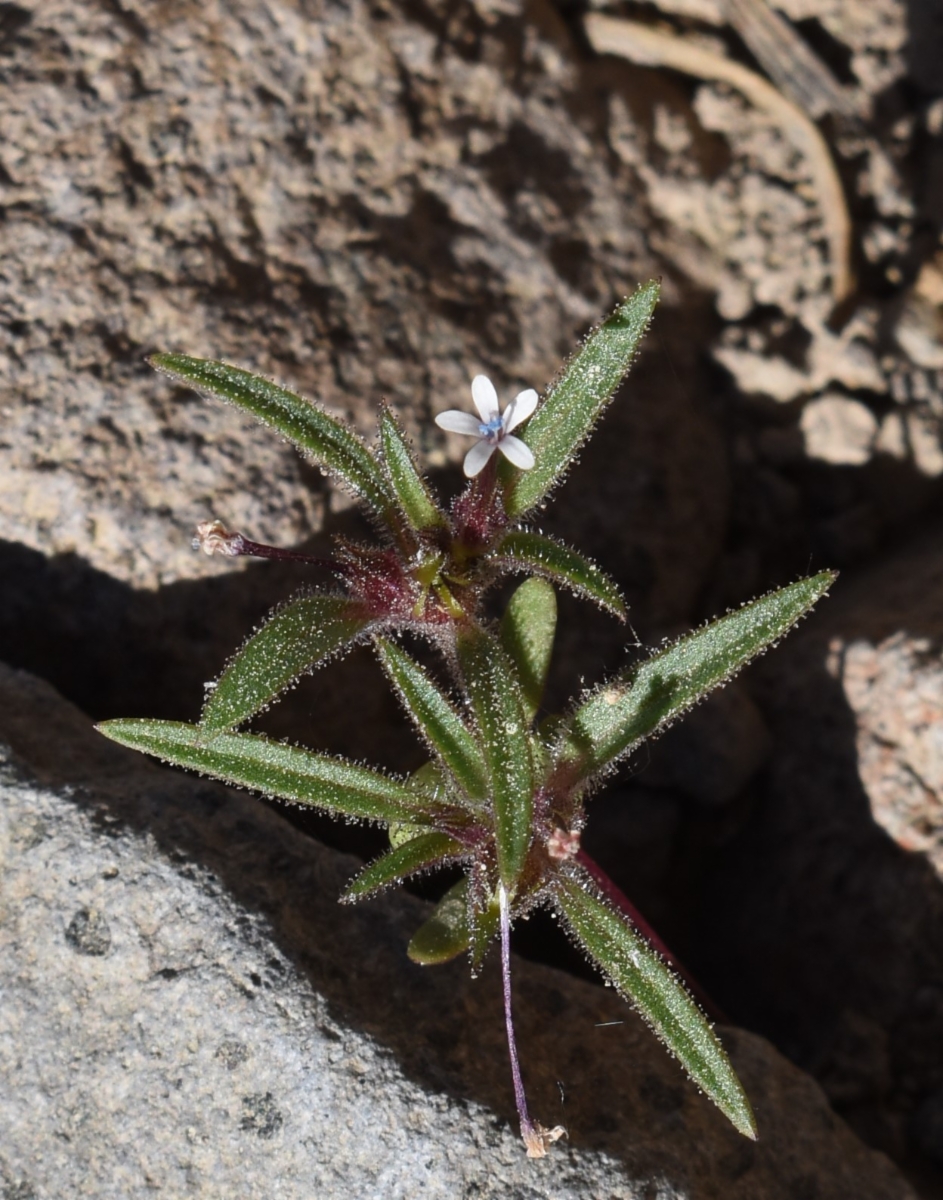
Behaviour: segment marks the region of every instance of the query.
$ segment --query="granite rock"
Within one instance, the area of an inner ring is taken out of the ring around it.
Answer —
[[[721,1031],[759,1115],[760,1143],[744,1142],[686,1080],[644,1028],[609,991],[520,960],[513,966],[521,1045],[533,1106],[546,1120],[565,1120],[570,1138],[542,1163],[526,1159],[512,1129],[513,1112],[494,962],[473,982],[463,962],[428,972],[409,964],[402,946],[425,906],[405,894],[350,909],[336,907],[335,895],[356,864],[308,840],[251,797],[156,767],[98,738],[84,717],[40,681],[5,668],[0,673],[0,740],[3,744],[0,1061],[0,1168],[6,1195],[142,1197],[159,1190],[178,1195],[383,1196],[711,1197],[905,1200],[913,1193],[884,1156],[865,1148],[832,1112],[818,1087],[759,1038],[730,1028]]]

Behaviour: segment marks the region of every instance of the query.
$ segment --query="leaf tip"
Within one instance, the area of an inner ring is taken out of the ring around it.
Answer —
[[[756,1120],[751,1105],[744,1094],[741,1102],[732,1107],[732,1110],[726,1113],[738,1132],[752,1142],[757,1142],[759,1138]]]

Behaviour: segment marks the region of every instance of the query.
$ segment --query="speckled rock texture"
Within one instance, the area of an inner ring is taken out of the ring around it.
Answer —
[[[781,128],[717,85],[591,55],[574,8],[542,0],[331,2],[150,6],[50,3],[7,5],[0,26],[3,144],[0,154],[0,412],[0,535],[49,556],[70,555],[138,588],[204,576],[213,569],[188,552],[193,524],[213,514],[265,541],[302,542],[321,529],[329,510],[343,504],[295,454],[248,421],[155,378],[142,359],[159,348],[233,360],[290,383],[371,431],[380,397],[392,398],[434,464],[457,464],[460,450],[431,427],[430,415],[462,401],[471,374],[484,369],[505,389],[545,385],[586,328],[641,278],[664,276],[666,306],[608,442],[585,456],[597,488],[575,491],[570,514],[552,517],[566,535],[593,538],[647,620],[680,621],[702,592],[731,520],[800,561],[809,539],[843,566],[868,552],[891,519],[924,503],[941,482],[939,330],[939,271],[933,267],[943,161],[937,109],[908,83],[904,0],[783,5],[791,18],[841,47],[849,63],[848,93],[872,116],[867,139],[833,144],[847,181],[861,277],[850,313],[831,320],[819,201]],[[803,510],[819,493],[802,472],[801,407],[836,391],[863,410],[827,443],[824,462],[860,465],[828,515]],[[763,501],[730,506],[730,462],[746,474]],[[761,561],[760,585],[776,575]],[[684,23],[678,36],[704,34]]]
[[[305,838],[252,798],[151,765],[99,739],[85,717],[35,678],[3,668],[0,672],[0,849],[4,882],[0,894],[0,1175],[7,1197],[146,1196],[415,1197],[696,1198],[909,1200],[913,1193],[885,1157],[863,1146],[831,1111],[818,1087],[761,1039],[732,1029],[722,1032],[756,1108],[762,1136],[757,1145],[741,1139],[683,1077],[640,1023],[608,990],[517,960],[514,971],[521,1048],[535,1111],[568,1127],[570,1137],[542,1162],[528,1161],[516,1137],[495,963],[473,982],[464,963],[427,971],[408,963],[403,944],[423,913],[420,901],[397,895],[349,910],[334,899],[356,863]]]
[[[432,414],[467,403],[469,377],[484,369],[502,391],[546,384],[589,325],[640,279],[661,275],[665,298],[630,380],[540,523],[598,560],[628,595],[630,631],[565,596],[548,702],[554,707],[633,653],[815,568],[844,570],[823,615],[637,759],[594,802],[586,841],[728,1014],[811,1072],[861,1139],[893,1156],[929,1200],[943,1197],[943,919],[940,915],[940,542],[929,534],[895,557],[923,520],[938,530],[943,502],[943,139],[938,4],[916,0],[780,0],[775,6],[834,74],[862,124],[819,120],[851,217],[854,293],[833,312],[821,200],[785,131],[733,90],[690,76],[593,54],[582,31],[587,8],[644,20],[759,69],[715,0],[371,0],[219,0],[198,5],[18,0],[0,6],[0,660],[42,676],[91,716],[197,717],[205,683],[270,607],[314,579],[300,566],[215,562],[190,552],[193,525],[211,514],[257,538],[326,552],[329,536],[367,534],[345,499],[267,430],[154,376],[142,359],[156,349],[223,357],[293,384],[370,434],[381,397],[392,399],[446,496],[456,490],[462,446],[433,427]],[[28,925],[68,992],[38,998],[35,1062],[53,1062],[95,997],[115,1022],[37,1097],[30,1119],[49,1115],[48,1162],[120,1175],[148,1137],[81,1141],[110,1111],[153,1115],[133,1088],[139,1072],[174,1117],[161,1127],[182,1173],[165,1190],[184,1195],[187,1162],[208,1196],[252,1193],[214,1173],[213,1147],[280,1147],[334,1095],[355,1096],[354,1070],[331,1092],[307,1092],[306,1058],[355,1057],[377,1074],[431,1147],[437,1113],[454,1138],[440,1156],[471,1197],[597,1187],[596,1195],[866,1195],[892,1178],[829,1118],[818,1093],[752,1037],[731,1035],[748,1081],[777,1080],[769,1105],[784,1132],[752,1152],[705,1115],[658,1050],[625,1027],[573,1026],[572,1012],[623,1012],[579,985],[520,969],[542,1114],[558,1120],[561,1078],[578,1168],[561,1177],[468,1166],[479,1152],[519,1172],[493,978],[470,988],[462,972],[414,977],[400,955],[409,900],[352,913],[325,907],[344,871],[245,799],[142,769],[71,734],[59,758],[31,733],[20,756],[48,780],[36,792],[12,775],[16,804],[40,812],[49,836],[16,833],[10,854],[45,864],[3,918]],[[359,651],[304,684],[262,721],[270,733],[408,771],[422,756],[375,664]],[[214,1006],[221,995],[236,1025],[264,1012],[251,1038],[209,1032],[193,1051],[160,1021]],[[3,1200],[83,1192],[10,1159]],[[366,965],[353,975],[345,957],[311,939],[370,927]],[[370,837],[291,812],[307,830],[363,855]],[[39,694],[24,682],[6,711],[24,738]],[[123,1055],[132,1066],[104,1099],[85,1079]],[[268,960],[282,964],[292,1024],[276,1010]],[[372,1132],[374,1162],[395,1163],[396,1132]],[[363,1153],[363,1194],[396,1194]],[[318,1194],[317,1144],[304,1162],[298,1195]],[[333,1136],[349,1164],[366,1142],[339,1123]],[[433,1032],[421,1043],[401,1016],[399,995]],[[471,1041],[463,1005],[488,1017]],[[319,1023],[341,1033],[341,1049],[323,1048]],[[545,994],[590,997],[557,1012]],[[275,1175],[261,1165],[255,1192],[269,1195]],[[663,1131],[684,1127],[682,1151]],[[820,1124],[792,1126],[800,1108]]]
[[[599,152],[582,113],[571,34],[546,3],[523,25],[518,2],[428,10],[413,18],[397,4],[236,2],[161,9],[56,3],[11,11],[4,51],[3,252],[4,262],[3,407],[8,412],[0,498],[7,535],[48,552],[74,551],[123,580],[150,585],[198,573],[186,536],[194,521],[215,509],[264,540],[299,541],[320,526],[324,499],[300,486],[308,477],[295,455],[250,421],[175,391],[147,369],[143,355],[160,348],[232,360],[281,378],[371,431],[381,396],[392,399],[443,462],[442,435],[429,433],[430,413],[455,405],[476,369],[492,372],[503,388],[549,381],[578,336],[623,292],[655,271],[631,189]]]

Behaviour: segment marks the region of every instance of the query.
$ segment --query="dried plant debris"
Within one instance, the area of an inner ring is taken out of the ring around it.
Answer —
[[[912,259],[916,209],[901,170],[918,125],[916,113],[879,126],[872,100],[903,77],[904,14],[901,4],[854,10],[843,0],[823,6],[796,0],[721,0],[692,3],[666,0],[658,6],[676,20],[676,27],[591,13],[586,19],[587,36],[597,53],[615,54],[641,66],[674,69],[700,81],[689,110],[656,98],[650,117],[617,89],[609,97],[609,145],[644,185],[655,219],[650,245],[690,279],[714,293],[717,312],[727,322],[712,350],[742,393],[786,403],[810,401],[796,436],[810,456],[838,465],[863,465],[877,453],[912,462],[924,477],[941,474],[940,384],[943,367],[943,327],[934,283],[940,270],[930,261],[904,297],[887,299],[887,286],[900,285]],[[796,26],[813,18],[852,55],[842,83]],[[720,38],[704,36],[703,26],[727,26],[738,35],[770,80],[729,56]],[[730,149],[730,164],[710,172],[699,162],[705,134],[721,134]],[[865,263],[861,284],[853,278],[852,261]],[[922,123],[930,134],[935,119],[930,105]],[[885,397],[895,399],[900,410],[887,414]]]
[[[813,188],[822,226],[829,248],[829,270],[832,299],[837,306],[852,291],[853,279],[850,262],[852,226],[842,184],[826,142],[807,112],[761,76],[722,54],[686,37],[636,22],[592,14],[586,18],[585,27],[591,44],[597,52],[620,55],[639,65],[671,68],[700,79],[728,84],[738,90],[749,102],[766,115],[803,157],[807,177]],[[734,0],[752,13],[763,5]],[[815,101],[816,111],[821,112],[822,97]]]
[[[859,115],[855,103],[837,82],[829,69],[789,22],[762,0],[721,0],[725,17],[737,32],[780,91],[811,117],[817,119],[828,113],[840,114],[852,120]]]

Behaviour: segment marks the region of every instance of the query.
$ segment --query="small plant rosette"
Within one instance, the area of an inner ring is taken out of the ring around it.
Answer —
[[[198,724],[123,718],[99,726],[106,736],[171,763],[280,799],[388,828],[391,847],[351,881],[341,900],[354,903],[436,867],[463,871],[410,942],[406,952],[418,963],[433,965],[467,953],[476,972],[494,939],[500,941],[503,994],[514,1093],[526,1152],[540,1158],[565,1131],[544,1128],[529,1112],[512,1022],[510,938],[513,922],[540,906],[554,910],[570,937],[651,1028],[696,1084],[747,1138],[757,1136],[751,1105],[711,1024],[679,966],[627,899],[580,846],[587,802],[618,764],[775,643],[827,592],[835,573],[824,571],[760,597],[640,659],[575,700],[564,714],[547,716],[541,706],[557,626],[556,588],[568,589],[624,621],[625,605],[616,583],[595,563],[527,523],[563,479],[622,382],[651,318],[659,290],[655,282],[641,286],[586,338],[541,400],[533,389],[520,390],[502,410],[496,389],[484,374],[472,379],[473,412],[449,410],[435,418],[440,429],[475,439],[464,459],[465,486],[448,508],[433,494],[395,412],[383,405],[375,447],[315,404],[269,381],[224,363],[171,354],[154,355],[151,364],[179,383],[248,411],[285,437],[365,506],[380,534],[375,544],[339,541],[330,560],[259,544],[213,520],[198,527],[196,543],[204,552],[300,560],[330,578],[330,586],[307,590],[281,604],[232,657],[208,693]],[[409,778],[269,739],[243,728],[303,675],[367,641],[431,757]],[[497,625],[484,615],[488,591],[509,574],[523,575]],[[406,643],[418,635],[437,649],[438,669],[423,667]]]

